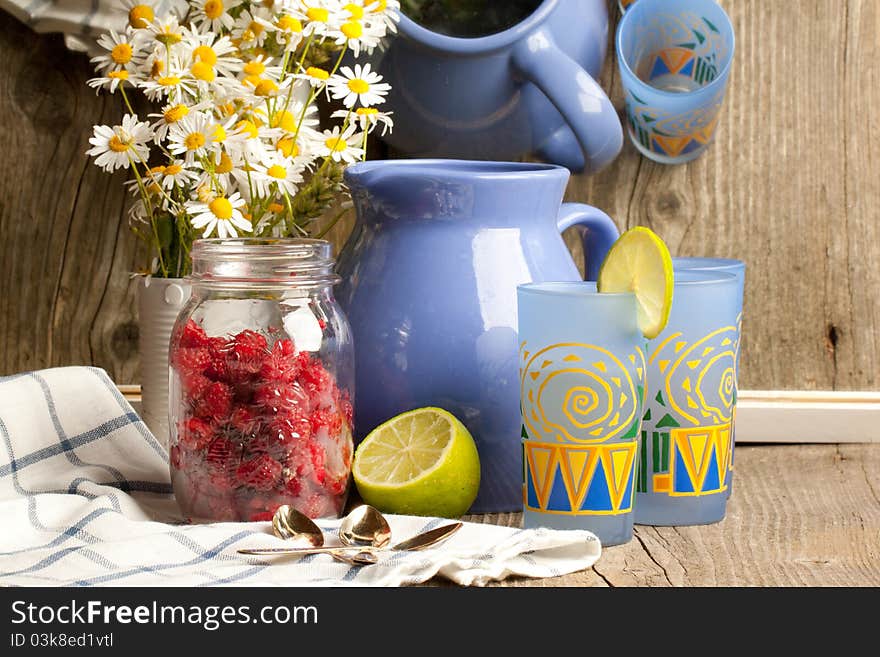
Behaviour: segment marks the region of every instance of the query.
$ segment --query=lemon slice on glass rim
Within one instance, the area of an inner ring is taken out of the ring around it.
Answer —
[[[613,243],[600,268],[596,289],[601,293],[634,293],[637,301],[637,323],[645,338],[653,339],[663,331],[668,321],[673,299],[674,276],[672,258],[666,245],[660,237],[647,227],[639,226],[626,231]]]

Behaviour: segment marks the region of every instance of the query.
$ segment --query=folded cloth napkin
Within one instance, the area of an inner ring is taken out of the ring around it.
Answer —
[[[274,536],[269,522],[188,524],[180,514],[170,486],[167,454],[102,369],[69,366],[0,378],[0,513],[5,527],[0,536],[0,584],[30,586],[218,586],[222,585],[285,586],[398,586],[419,583],[439,575],[463,585],[481,585],[513,575],[540,577],[561,575],[590,567],[600,557],[600,541],[589,531],[528,530],[469,522],[442,544],[420,552],[383,552],[377,565],[349,566],[325,554],[300,557],[256,557],[237,554],[238,549],[290,545]],[[438,518],[389,515],[394,542],[449,521]],[[334,538],[340,520],[321,520],[317,524]]]

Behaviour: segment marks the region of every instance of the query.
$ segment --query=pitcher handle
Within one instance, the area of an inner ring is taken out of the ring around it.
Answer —
[[[513,51],[513,64],[526,78],[537,86],[555,106],[563,117],[576,138],[578,144],[559,143],[559,139],[544,149],[544,155],[554,162],[577,172],[584,169],[591,173],[598,171],[612,161],[620,152],[623,142],[623,131],[617,112],[605,93],[590,75],[574,60],[557,47],[549,30],[542,28],[520,41]],[[577,144],[582,152],[583,162],[579,158]]]
[[[584,228],[582,236],[586,275],[584,280],[593,281],[597,279],[600,266],[610,248],[619,236],[619,231],[615,223],[607,214],[596,208],[588,205],[577,203],[563,203],[557,221],[558,228],[561,234],[568,228],[576,225]]]

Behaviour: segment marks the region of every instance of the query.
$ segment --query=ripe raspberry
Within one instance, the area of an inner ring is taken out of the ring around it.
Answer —
[[[335,436],[341,431],[343,420],[339,413],[327,408],[323,408],[312,412],[310,419],[311,427],[313,433],[318,433],[322,427],[325,427],[327,432],[331,436]]]
[[[214,382],[207,387],[196,405],[196,414],[204,419],[221,420],[225,419],[229,414],[231,410],[233,397],[230,388],[223,383],[218,382]]]
[[[286,384],[272,382],[257,387],[254,392],[253,402],[265,412],[278,413],[307,412],[309,407],[307,394],[297,382]]]
[[[239,360],[248,361],[258,361],[263,359],[268,352],[268,347],[266,338],[261,334],[255,331],[249,330],[244,330],[232,338],[229,343],[229,347],[230,353],[235,355]]]
[[[267,382],[291,383],[297,376],[300,369],[292,340],[284,339],[276,342],[273,346],[271,352],[266,355],[262,364],[259,377]]]
[[[236,480],[242,485],[251,487],[258,490],[265,491],[270,490],[274,487],[282,472],[282,467],[280,463],[265,453],[255,458],[243,462],[238,468],[236,472]]]
[[[180,346],[184,348],[195,348],[204,347],[208,345],[209,338],[203,328],[194,321],[191,318],[184,327],[180,340]]]
[[[228,487],[240,462],[240,449],[233,443],[219,436],[208,447],[205,459],[209,472],[209,478],[215,485],[224,489]]]
[[[181,380],[182,390],[186,399],[190,401],[194,401],[200,398],[211,384],[211,380],[201,374],[181,374]]]
[[[286,477],[286,481],[283,481],[283,488],[286,493],[294,497],[299,497],[303,488],[302,483],[298,477],[294,474],[290,473],[289,469],[285,468],[285,473],[281,476]]]
[[[206,368],[210,365],[212,358],[208,347],[199,347],[197,348],[180,348],[174,351],[172,359],[172,365],[183,375],[203,374]]]
[[[307,448],[311,461],[313,480],[320,485],[324,485],[327,475],[325,467],[325,460],[326,456],[323,448],[315,442],[309,442]]]
[[[179,443],[189,450],[194,451],[202,451],[210,444],[214,437],[214,429],[210,424],[198,418],[189,418],[183,425],[179,438]]]
[[[260,419],[249,406],[236,406],[232,412],[229,422],[232,427],[246,438],[255,436],[260,431]]]
[[[222,337],[209,338],[208,350],[211,356],[211,360],[205,370],[205,375],[214,381],[219,381],[226,382],[230,380],[229,372],[227,362],[228,342]]]

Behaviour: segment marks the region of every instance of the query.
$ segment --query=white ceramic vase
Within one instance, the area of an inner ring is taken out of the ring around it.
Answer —
[[[139,348],[141,366],[140,373],[142,403],[141,408],[142,419],[159,442],[167,449],[169,440],[168,407],[169,367],[169,345],[172,330],[178,314],[191,295],[191,285],[182,279],[171,278],[141,277],[138,282]]]

